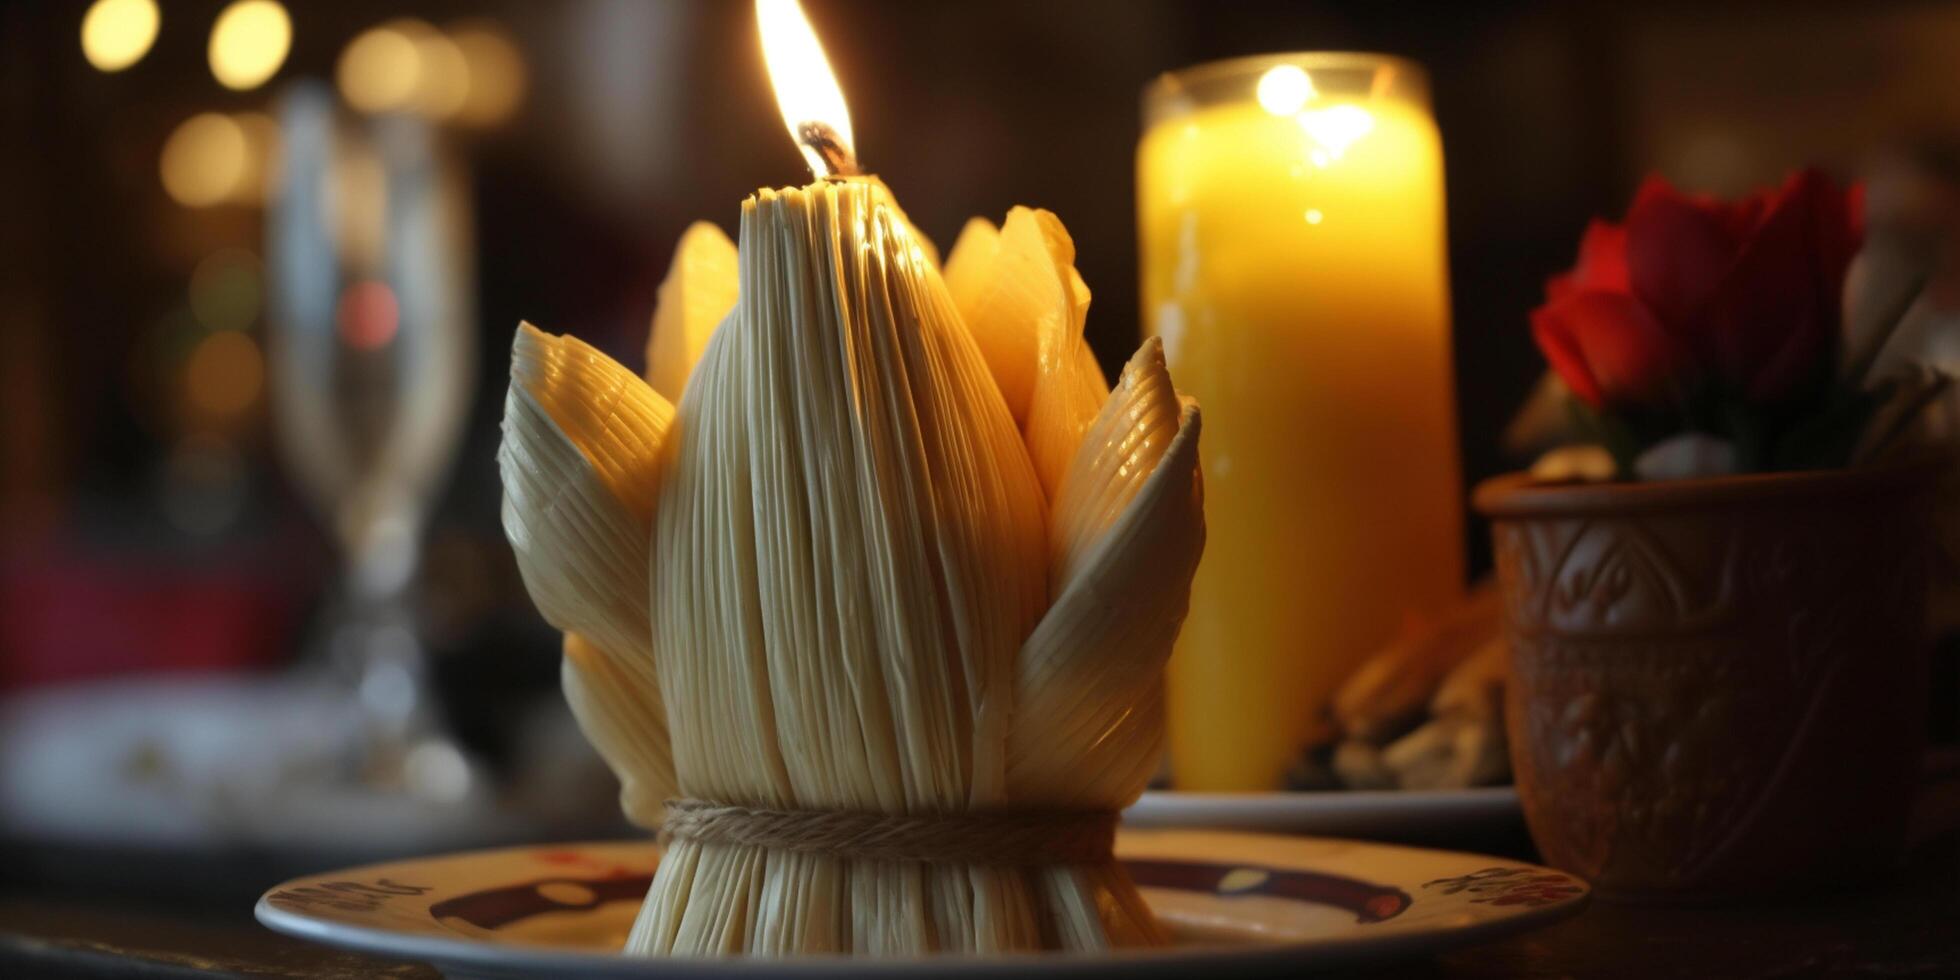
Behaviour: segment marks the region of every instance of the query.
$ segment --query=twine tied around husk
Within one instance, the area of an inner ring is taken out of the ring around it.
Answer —
[[[936,814],[899,814],[836,810],[783,810],[722,804],[694,799],[669,800],[659,837],[663,846],[677,840],[825,854],[851,859],[1019,867],[1094,864],[1111,861],[1118,814],[1112,811],[987,810]]]

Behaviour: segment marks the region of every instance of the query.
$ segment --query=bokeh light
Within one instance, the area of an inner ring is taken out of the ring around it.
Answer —
[[[358,34],[343,51],[336,66],[336,82],[343,98],[355,109],[372,114],[409,111],[433,120],[487,128],[509,117],[523,99],[527,72],[519,49],[502,27],[489,20],[464,20],[447,33],[415,18],[396,18]]]
[[[236,113],[231,117],[245,137],[247,150],[245,171],[227,199],[235,203],[253,205],[264,204],[268,188],[277,185],[277,169],[280,158],[280,142],[278,124],[271,116],[261,112]]]
[[[472,82],[466,57],[451,38],[432,28],[415,37],[418,55],[418,83],[412,107],[427,118],[440,121],[454,117],[466,103]]]
[[[85,57],[93,67],[104,72],[116,72],[135,64],[150,50],[156,38],[160,22],[159,10],[154,0],[97,0],[85,13],[81,26],[81,44]]]
[[[412,26],[405,32],[401,27],[415,22],[394,21],[371,29],[357,36],[341,54],[336,71],[336,80],[343,97],[356,109],[372,113],[388,112],[408,107],[417,95],[422,73],[421,53]]]
[[[1310,76],[1297,65],[1283,64],[1267,70],[1257,82],[1256,96],[1260,105],[1269,113],[1282,116],[1291,115],[1301,110],[1316,94]]]
[[[221,12],[212,29],[209,46],[210,67],[217,80],[227,88],[242,91],[256,88],[277,72],[289,52],[292,38],[291,21],[284,7],[274,0],[236,0]]]
[[[164,188],[173,199],[188,207],[203,207],[217,204],[229,199],[246,179],[251,165],[249,141],[243,129],[236,120],[224,114],[207,112],[195,115],[178,126],[165,143],[160,160],[160,174]]]
[[[525,63],[517,46],[500,26],[491,21],[462,21],[450,27],[449,36],[462,55],[467,66],[468,86],[463,105],[456,115],[457,121],[467,125],[488,127],[507,120],[522,102],[527,83]]]
[[[218,419],[227,419],[248,409],[256,402],[263,386],[264,366],[259,346],[249,334],[233,330],[221,330],[210,333],[197,344],[186,360],[184,378],[186,399],[191,408],[203,416]]]
[[[399,308],[394,292],[386,283],[375,280],[364,280],[349,285],[341,295],[337,311],[337,327],[343,343],[356,351],[373,351],[385,346],[395,337],[399,326]]]

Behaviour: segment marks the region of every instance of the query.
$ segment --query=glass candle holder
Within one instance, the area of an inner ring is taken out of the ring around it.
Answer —
[[[1138,170],[1143,306],[1148,331],[1161,337],[1174,378],[1202,404],[1208,541],[1169,678],[1172,774],[1180,790],[1278,789],[1305,747],[1332,734],[1325,719],[1331,692],[1358,661],[1387,642],[1411,612],[1440,608],[1463,589],[1463,519],[1453,393],[1441,142],[1429,110],[1426,73],[1411,61],[1373,54],[1299,53],[1233,59],[1166,74],[1146,88]]]

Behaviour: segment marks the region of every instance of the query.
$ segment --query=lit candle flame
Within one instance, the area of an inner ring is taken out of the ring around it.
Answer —
[[[857,174],[852,128],[845,100],[817,37],[798,0],[754,0],[764,57],[783,118],[794,141],[817,177]]]

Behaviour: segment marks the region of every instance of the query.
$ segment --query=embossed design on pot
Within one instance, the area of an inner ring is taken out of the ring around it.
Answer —
[[[1898,849],[1924,722],[1924,611],[1930,470],[1864,474],[1797,474],[1634,486],[1538,487],[1507,477],[1478,489],[1477,506],[1491,516],[1514,668],[1508,699],[1514,763],[1533,836],[1551,863],[1594,880],[1606,894],[1647,895],[1746,892],[1793,878],[1883,863]]]

